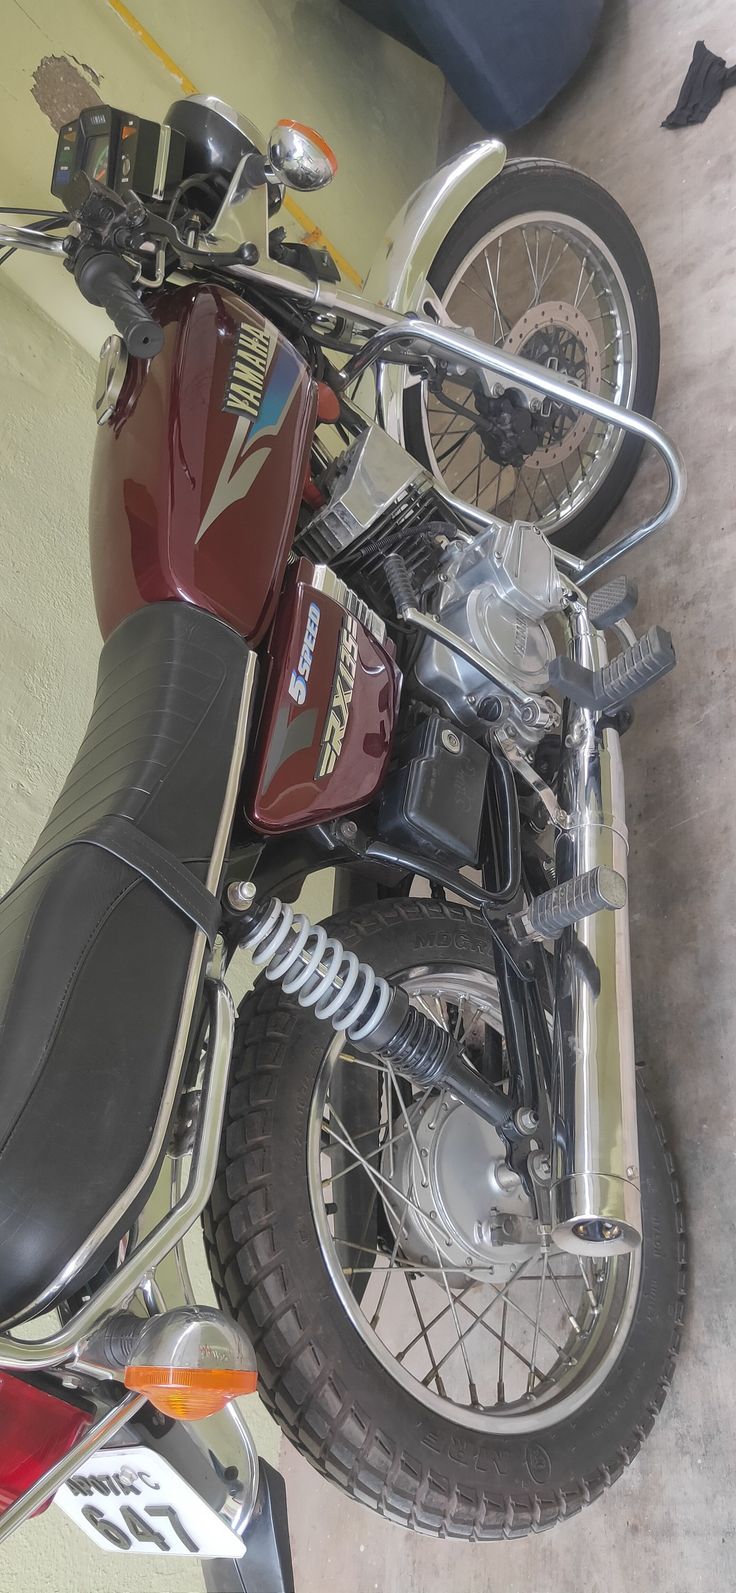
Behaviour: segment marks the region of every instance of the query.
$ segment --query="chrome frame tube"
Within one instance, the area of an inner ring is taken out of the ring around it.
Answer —
[[[641,1242],[641,1222],[632,993],[627,905],[612,912],[600,911],[563,932],[555,947],[555,1015],[552,1111],[553,1122],[552,1227],[555,1244],[580,1255],[609,1255],[629,1251]],[[627,840],[623,770],[619,734],[611,728],[602,729],[596,714],[569,704],[564,730],[559,798],[570,819],[556,840],[557,879],[563,883],[601,864],[627,878]],[[583,666],[598,670],[607,660],[605,641],[590,625],[584,600],[573,600],[569,611],[571,656]]]
[[[207,993],[211,1003],[210,1035],[198,1130],[192,1155],[189,1179],[184,1195],[63,1329],[43,1339],[23,1340],[8,1334],[0,1337],[0,1366],[18,1370],[42,1369],[56,1366],[83,1352],[84,1342],[104,1316],[126,1304],[144,1279],[184,1237],[207,1203],[215,1178],[229,1075],[236,1013],[229,990],[222,981],[208,981]]]
[[[146,1403],[146,1396],[131,1392],[111,1409],[105,1412],[82,1436],[70,1451],[53,1466],[0,1517],[0,1543],[4,1542],[33,1512],[45,1504],[68,1479],[82,1462],[131,1419]]]

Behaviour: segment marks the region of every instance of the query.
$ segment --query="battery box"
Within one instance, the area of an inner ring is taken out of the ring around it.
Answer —
[[[489,752],[447,720],[434,714],[417,725],[397,748],[399,762],[385,784],[380,810],[378,826],[380,837],[401,847],[456,866],[478,865],[482,817],[490,762]]]

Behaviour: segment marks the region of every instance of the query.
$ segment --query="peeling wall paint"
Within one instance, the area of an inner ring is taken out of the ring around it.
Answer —
[[[88,67],[83,69],[75,58],[52,55],[43,57],[33,74],[32,95],[58,134],[62,126],[79,115],[80,111],[90,106],[102,104],[102,99],[90,79],[99,86],[101,78]]]

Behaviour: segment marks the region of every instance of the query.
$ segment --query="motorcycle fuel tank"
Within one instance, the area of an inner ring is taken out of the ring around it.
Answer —
[[[118,398],[110,397],[110,415],[99,428],[93,466],[90,508],[91,559],[96,608],[105,638],[129,612],[166,598],[192,603],[219,616],[256,645],[272,621],[292,540],[314,427],[317,389],[301,356],[262,315],[226,289],[196,283],[152,295],[149,306],[165,330],[164,350],[151,361],[129,359]]]
[[[367,804],[383,782],[393,737],[401,680],[383,624],[329,569],[302,559],[289,574],[268,648],[269,667],[251,777],[246,793],[246,814],[254,829],[273,834],[332,819]]]

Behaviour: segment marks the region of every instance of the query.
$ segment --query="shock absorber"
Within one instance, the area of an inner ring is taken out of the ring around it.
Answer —
[[[339,1032],[344,1032],[352,1045],[391,1064],[401,1074],[421,1087],[447,1088],[497,1128],[511,1127],[513,1108],[506,1095],[486,1083],[464,1057],[448,1029],[434,1022],[428,1015],[411,1006],[407,992],[381,976],[317,924],[274,897],[256,903],[256,888],[251,882],[238,882],[227,889],[229,907],[239,915],[238,938],[268,979]]]

